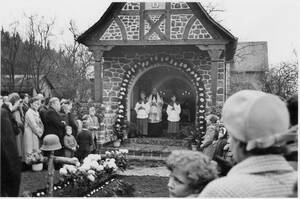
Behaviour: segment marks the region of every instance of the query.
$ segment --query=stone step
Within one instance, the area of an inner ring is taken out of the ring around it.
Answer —
[[[181,139],[182,140],[178,139],[160,138],[129,138],[129,139],[125,141],[128,143],[143,144],[158,145],[169,146],[173,146],[184,147],[186,143],[185,140]]]
[[[128,152],[128,157],[129,159],[133,159],[158,160],[163,160],[167,157],[168,157],[170,153],[174,150],[178,150],[187,149],[186,147],[178,146],[159,145],[149,144],[140,144],[127,142],[127,143],[122,144],[119,148],[114,148],[114,147],[110,145],[100,148],[99,153],[103,155],[106,151],[110,151],[118,149],[128,149],[129,153]]]

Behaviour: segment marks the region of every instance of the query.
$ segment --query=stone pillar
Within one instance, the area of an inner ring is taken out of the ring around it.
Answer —
[[[94,95],[95,101],[98,102],[102,103],[103,97],[103,67],[102,63],[103,55],[104,51],[108,51],[112,49],[114,47],[112,46],[89,46],[89,50],[93,53],[94,61],[95,61],[94,66]]]
[[[220,59],[222,53],[225,49],[225,45],[197,45],[197,47],[201,50],[207,51],[211,59],[211,82],[212,101],[212,106],[218,105],[217,104],[217,96],[218,78],[218,69],[225,64],[225,60],[224,59]],[[224,86],[225,85],[223,82],[223,89],[225,89]]]

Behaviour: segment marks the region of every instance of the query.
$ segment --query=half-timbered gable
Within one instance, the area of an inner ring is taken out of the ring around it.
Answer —
[[[181,103],[186,105],[184,112],[188,115],[187,120],[198,125],[201,130],[205,131],[205,115],[208,108],[218,105],[222,105],[225,100],[228,85],[226,64],[232,61],[236,46],[237,39],[229,32],[210,17],[200,3],[188,2],[124,2],[120,3],[112,3],[99,21],[78,37],[77,41],[87,46],[94,53],[95,61],[95,99],[111,107],[111,112],[106,115],[106,122],[113,123],[122,127],[127,120],[135,121],[133,107],[138,98],[138,93],[143,89],[148,95],[152,87],[156,87],[167,103],[171,93],[175,93]]]

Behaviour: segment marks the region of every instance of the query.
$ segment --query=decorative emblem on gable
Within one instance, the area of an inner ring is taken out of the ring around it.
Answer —
[[[171,2],[171,9],[189,9],[190,8],[186,3],[182,2],[176,2],[178,3],[173,2],[172,4]]]
[[[145,10],[161,10],[165,9],[165,7],[166,3],[164,2],[145,2]]]

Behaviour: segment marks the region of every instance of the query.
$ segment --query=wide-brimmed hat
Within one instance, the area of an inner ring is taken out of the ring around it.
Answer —
[[[251,90],[242,90],[230,96],[224,104],[223,111],[223,122],[226,128],[233,137],[240,141],[246,143],[246,150],[249,151],[256,148],[267,148],[276,145],[281,144],[292,137],[288,134],[289,122],[289,114],[285,103],[277,96],[259,91]]]

